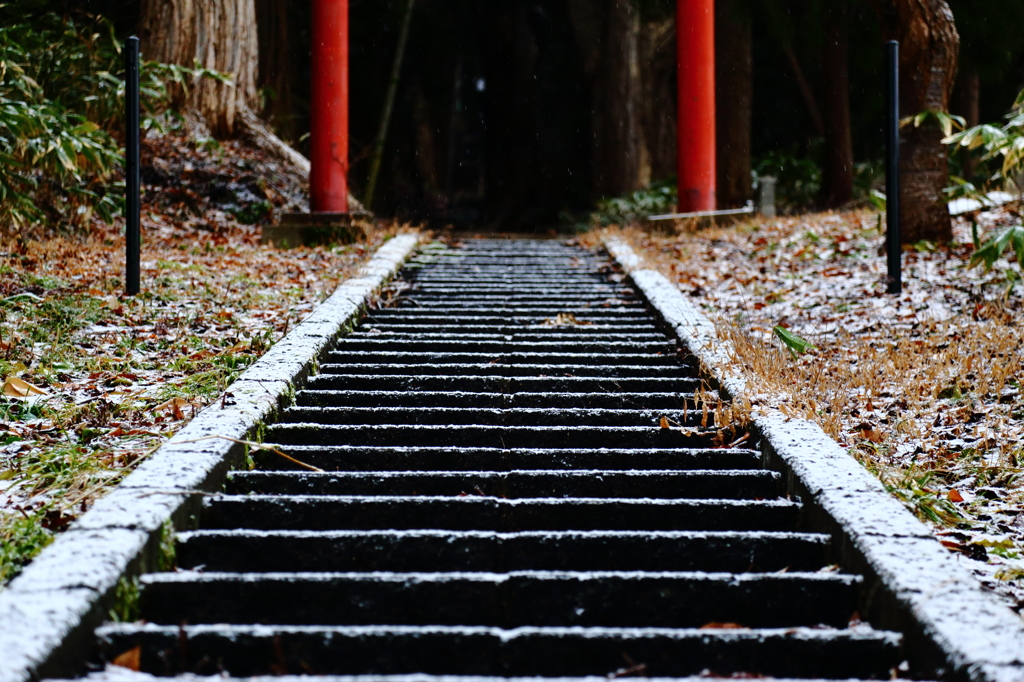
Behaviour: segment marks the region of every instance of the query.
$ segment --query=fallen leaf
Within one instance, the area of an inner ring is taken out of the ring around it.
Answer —
[[[177,397],[168,400],[155,407],[153,411],[173,414],[174,419],[181,420],[185,418],[184,408],[189,407],[194,413],[198,408],[198,404],[186,400],[183,398]]]
[[[547,325],[562,326],[579,326],[592,324],[591,322],[581,321],[577,319],[573,313],[558,313],[555,318],[545,320],[543,324]]]
[[[863,429],[860,433],[861,437],[869,441],[877,444],[882,442],[883,436],[881,432],[877,430],[871,429]]]
[[[36,395],[42,396],[47,395],[46,391],[21,379],[12,376],[6,378],[3,385],[3,395],[7,397],[16,398],[27,398]]]
[[[748,629],[739,624],[730,622],[710,622],[700,627],[699,629]]]
[[[964,499],[961,493],[957,489],[953,489],[948,492],[947,498],[952,502],[963,502]]]
[[[128,669],[136,672],[140,671],[141,663],[141,644],[119,655],[111,661],[112,665]]]
[[[664,416],[663,415],[660,419],[660,428],[665,429],[666,429],[670,428],[670,424],[668,419]]]

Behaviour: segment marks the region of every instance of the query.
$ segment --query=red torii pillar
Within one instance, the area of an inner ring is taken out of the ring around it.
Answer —
[[[679,213],[716,210],[716,146],[714,0],[677,0],[678,92],[678,171]]]
[[[311,30],[312,46],[310,133],[311,148],[310,211],[316,213],[348,213],[348,196],[347,183],[349,140],[349,0],[312,0]]]

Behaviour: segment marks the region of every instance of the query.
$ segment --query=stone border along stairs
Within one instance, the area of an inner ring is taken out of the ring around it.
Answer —
[[[93,629],[119,601],[131,600],[134,575],[158,569],[174,531],[191,527],[204,495],[220,489],[229,470],[245,462],[247,448],[238,441],[259,439],[263,429],[344,331],[370,297],[397,271],[419,242],[416,235],[404,235],[386,244],[365,267],[231,386],[231,399],[212,404],[46,550],[0,596],[0,682],[23,682],[41,677],[71,674],[91,646]],[[862,573],[874,585],[862,612],[878,626],[904,631],[907,651],[915,665],[948,679],[1005,681],[1024,680],[1024,631],[1019,620],[955,563],[930,532],[886,492],[882,485],[812,423],[759,416],[754,425],[767,465],[783,473],[790,491],[803,497],[810,528],[829,532],[848,569]],[[666,278],[642,267],[642,261],[620,241],[606,246],[665,321],[700,360],[709,378],[729,397],[743,396],[744,378],[727,370],[728,351],[715,338],[714,328]],[[389,678],[406,682],[438,679],[412,675]],[[332,678],[368,682],[370,677]]]
[[[1024,622],[958,564],[927,527],[887,492],[881,483],[813,422],[774,415],[756,415],[751,432],[765,457],[764,464],[785,476],[789,492],[804,501],[807,517],[806,530],[831,534],[844,568],[864,576],[871,586],[865,591],[870,597],[859,612],[876,627],[903,632],[905,650],[914,669],[931,670],[941,679],[1001,682],[1024,681]],[[715,326],[662,274],[644,267],[644,262],[624,241],[612,238],[604,246],[685,346],[698,358],[706,377],[724,398],[737,399],[746,395],[746,380],[730,361],[730,347],[717,336]]]
[[[245,442],[260,440],[263,428],[284,405],[373,297],[395,274],[420,243],[420,234],[402,234],[386,242],[365,265],[232,384],[228,393],[207,407],[112,491],[76,521],[0,593],[0,682],[26,682],[40,678],[73,674],[95,644],[93,631],[118,604],[133,598],[134,578],[144,571],[159,570],[175,529],[192,528],[205,495],[221,490],[229,471],[245,463],[249,451]]]

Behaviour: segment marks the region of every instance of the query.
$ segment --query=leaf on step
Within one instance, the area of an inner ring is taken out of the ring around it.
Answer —
[[[670,424],[668,418],[664,416],[661,416],[660,421],[660,428],[665,429],[666,429],[670,428]]]
[[[747,629],[746,627],[736,623],[730,622],[710,622],[700,627],[699,629]]]
[[[141,645],[133,648],[119,655],[111,661],[112,665],[128,669],[136,672],[140,672],[141,662]]]
[[[18,398],[22,399],[34,396],[40,396],[47,395],[46,391],[30,383],[16,377],[10,376],[5,379],[2,390],[4,396],[12,398]]]
[[[593,324],[591,322],[581,321],[577,319],[573,313],[558,313],[555,318],[547,319],[542,323],[546,325],[559,326],[580,326]]]

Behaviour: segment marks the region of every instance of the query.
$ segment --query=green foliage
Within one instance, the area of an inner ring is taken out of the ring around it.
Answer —
[[[798,156],[795,152],[783,150],[774,150],[754,162],[753,167],[754,176],[759,179],[765,176],[776,177],[776,204],[785,212],[804,209],[814,205],[817,201],[821,190],[822,172],[820,165],[812,158],[807,156]]]
[[[797,359],[799,355],[816,348],[816,346],[782,326],[776,326],[772,329],[775,336],[780,339],[790,352],[792,359]]]
[[[934,122],[943,132],[947,137],[953,134],[954,128],[962,130],[966,123],[965,119],[960,116],[954,115],[941,111],[927,110],[903,119],[899,122],[901,127],[907,127],[911,126],[918,128],[926,125],[930,122]]]
[[[1016,186],[1014,179],[1024,172],[1024,91],[1021,91],[1014,103],[1011,112],[1002,126],[987,124],[972,127],[954,135],[947,135],[944,143],[972,150],[982,150],[981,161],[997,161],[1001,159],[1000,169],[991,175],[989,182],[1020,190],[1024,189]],[[998,230],[982,244],[978,236],[976,224],[972,224],[972,234],[975,250],[970,262],[971,267],[982,265],[989,271],[1009,247],[1014,250],[1018,265],[1024,271],[1024,225],[1012,225]],[[951,198],[964,197],[975,198],[983,203],[988,203],[985,193],[963,179],[954,178],[955,185],[945,191]],[[1015,273],[1007,273],[1011,288],[1020,277]]]
[[[591,216],[592,221],[602,225],[618,224],[623,225],[639,221],[645,221],[649,216],[668,213],[672,211],[677,202],[677,185],[675,177],[653,183],[647,187],[625,196],[600,200],[598,204],[598,211]]]
[[[970,260],[971,267],[983,264],[986,270],[991,269],[996,261],[1001,257],[1008,247],[1012,246],[1019,266],[1024,270],[1024,225],[1004,227],[977,249]]]
[[[944,189],[948,201],[964,198],[976,200],[983,206],[991,205],[992,203],[985,192],[980,189],[974,184],[963,178],[954,175],[950,178],[954,184]]]
[[[44,511],[22,512],[23,516],[0,528],[0,588],[16,575],[27,563],[53,540],[54,534],[43,526]]]
[[[1000,169],[990,177],[990,182],[1007,185],[1015,187],[1014,178],[1024,172],[1024,91],[1020,92],[1004,125],[983,124],[946,137],[944,143],[971,150],[982,150],[981,161],[997,161],[1001,159]]]
[[[68,227],[84,226],[93,214],[108,222],[123,208],[123,194],[115,180],[122,168],[122,154],[115,136],[123,133],[124,87],[121,48],[110,22],[100,17],[84,16],[80,19],[41,10],[36,0],[18,0],[0,5],[0,228],[47,222]],[[225,77],[206,70],[143,62],[141,89],[145,128],[157,126],[157,117],[169,108],[170,99],[167,82],[183,87],[194,77]]]
[[[122,576],[118,581],[115,590],[113,604],[107,614],[112,622],[132,622],[138,618],[140,594],[139,582],[137,577]]]
[[[885,177],[884,163],[878,160],[871,160],[854,164],[854,179],[853,196],[855,200],[861,200],[865,201],[877,210],[885,210],[885,194],[880,188],[884,187]]]
[[[887,490],[896,497],[911,511],[921,519],[942,526],[954,526],[964,520],[964,515],[947,497],[930,487],[933,472],[928,471],[922,472],[913,464],[901,477],[883,481]]]

